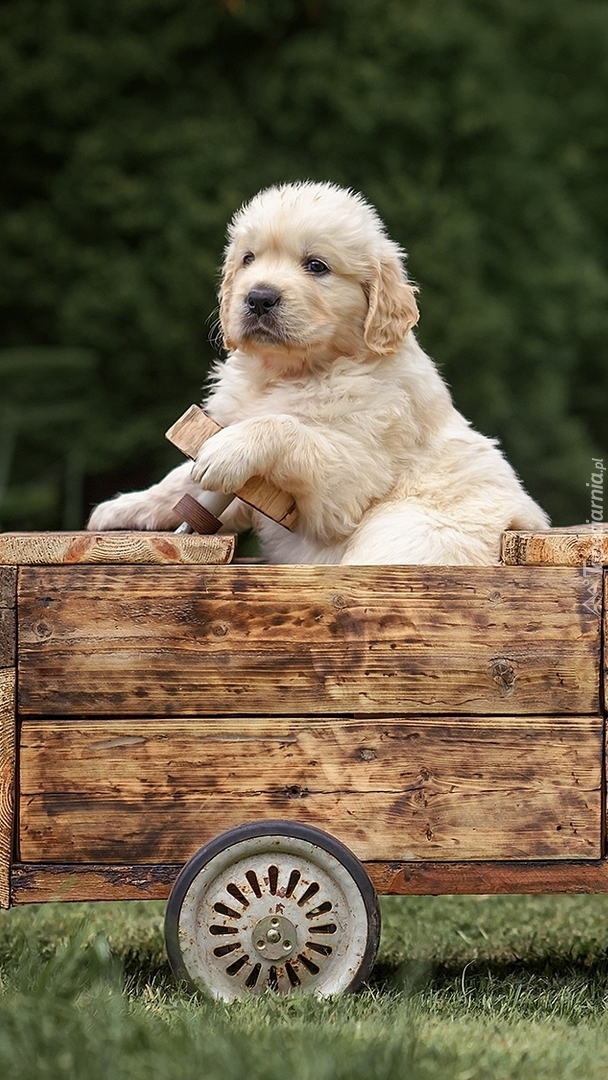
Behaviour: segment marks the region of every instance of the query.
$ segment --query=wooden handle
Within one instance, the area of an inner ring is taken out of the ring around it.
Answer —
[[[283,492],[261,477],[252,477],[234,494],[239,498],[289,530],[293,530],[297,523],[298,512],[293,496]],[[207,440],[223,428],[197,405],[193,405],[166,431],[166,438],[176,446],[187,456],[194,460],[202,446]]]
[[[209,535],[217,533],[222,526],[222,521],[214,515],[203,505],[186,493],[173,508],[175,512],[195,533]]]

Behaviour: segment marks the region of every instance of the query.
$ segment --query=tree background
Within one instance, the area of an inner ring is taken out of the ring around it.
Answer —
[[[4,210],[0,230],[0,525],[5,528],[80,528],[96,500],[150,483],[183,458],[163,440],[163,431],[191,402],[199,399],[214,348],[208,343],[226,222],[243,200],[270,183],[301,178],[331,180],[363,191],[409,254],[409,271],[421,288],[419,339],[441,367],[461,411],[485,433],[498,437],[526,484],[559,524],[588,519],[591,456],[607,458],[608,341],[608,4],[601,0],[192,0],[5,0],[0,10],[0,196]]]

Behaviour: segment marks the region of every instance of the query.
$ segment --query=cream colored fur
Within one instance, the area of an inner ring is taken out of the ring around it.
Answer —
[[[182,494],[211,490],[233,491],[252,475],[261,475],[296,497],[300,522],[294,535],[235,500],[224,519],[231,528],[256,527],[265,558],[272,562],[370,564],[388,563],[489,564],[498,562],[500,537],[505,528],[546,528],[548,517],[528,495],[494,441],[474,431],[457,410],[435,365],[420,347],[412,330],[418,318],[414,289],[405,275],[402,250],[389,239],[375,211],[360,196],[328,184],[301,183],[264,190],[237,213],[230,227],[220,298],[220,319],[229,356],[216,367],[205,408],[225,428],[206,443],[193,467],[185,463],[146,491],[122,495],[94,509],[88,528],[173,529],[179,522],[172,508]],[[281,293],[264,326],[252,325],[246,300],[259,285]],[[329,268],[319,273],[319,260]]]

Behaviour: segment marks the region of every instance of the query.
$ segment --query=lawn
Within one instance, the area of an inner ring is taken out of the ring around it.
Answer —
[[[605,1078],[608,1072],[608,899],[592,896],[387,898],[383,902],[383,936],[378,962],[369,987],[359,995],[322,1002],[306,998],[280,999],[271,994],[228,1006],[184,994],[175,987],[163,956],[161,903],[75,905],[59,904],[0,913],[0,1076],[9,1080],[77,1078],[81,1080],[179,1080],[395,1080],[432,1080]]]

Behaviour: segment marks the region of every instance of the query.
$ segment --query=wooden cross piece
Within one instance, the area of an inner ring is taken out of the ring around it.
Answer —
[[[297,522],[297,508],[293,496],[283,492],[261,477],[251,477],[239,490],[232,494],[201,492],[200,500],[184,494],[174,508],[186,524],[177,531],[192,530],[199,533],[210,534],[217,532],[223,524],[219,516],[236,496],[290,531],[294,529]],[[187,456],[194,460],[205,442],[223,428],[197,405],[193,405],[166,431],[166,437]]]

